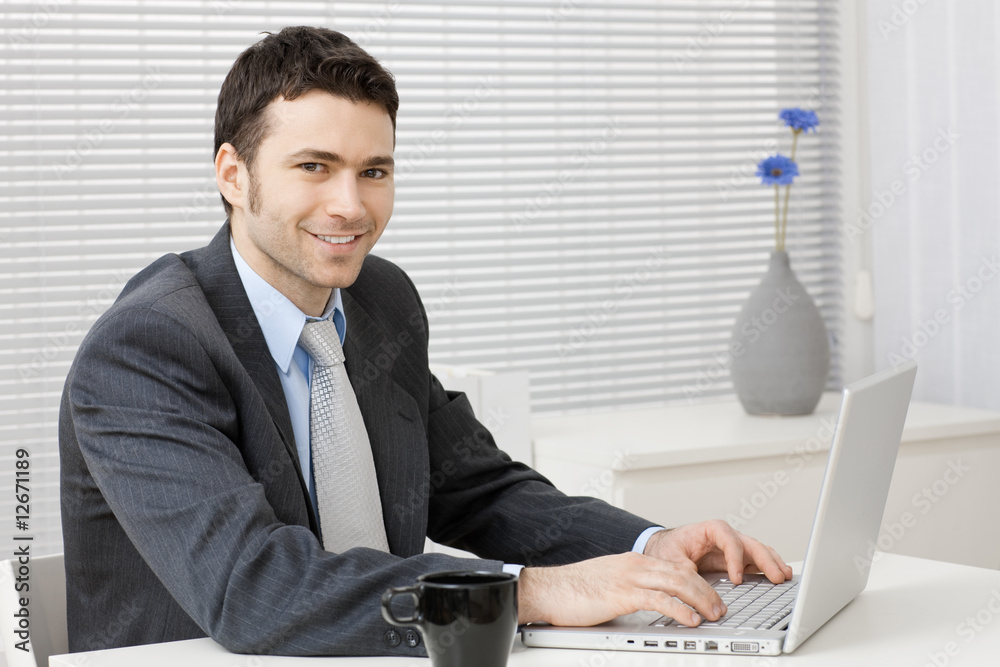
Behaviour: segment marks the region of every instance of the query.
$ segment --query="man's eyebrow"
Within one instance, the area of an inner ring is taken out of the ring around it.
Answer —
[[[323,150],[317,149],[306,148],[289,155],[288,159],[292,162],[303,161],[321,161],[339,164],[345,164],[344,159],[338,154]]]
[[[320,161],[338,165],[345,165],[346,162],[343,157],[338,154],[326,150],[306,148],[290,155],[288,159],[291,162],[306,161]],[[364,169],[376,167],[386,167],[390,168],[394,166],[394,159],[390,154],[389,156],[372,156],[364,160],[360,166]]]
[[[366,168],[382,167],[391,169],[394,165],[394,158],[390,155],[388,156],[372,156],[365,160],[362,166]]]

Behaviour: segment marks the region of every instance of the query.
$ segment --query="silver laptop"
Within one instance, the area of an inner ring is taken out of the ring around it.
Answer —
[[[522,627],[522,641],[526,646],[541,647],[693,653],[769,655],[792,652],[860,593],[867,584],[872,558],[870,549],[877,539],[914,381],[917,363],[911,361],[845,386],[816,514],[801,573],[783,584],[773,585],[762,575],[746,575],[741,586],[732,584],[725,573],[702,575],[715,587],[729,608],[725,617],[690,629],[654,612],[637,612],[594,627],[561,627],[535,624]]]

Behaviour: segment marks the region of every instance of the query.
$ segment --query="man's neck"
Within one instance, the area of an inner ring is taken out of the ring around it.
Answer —
[[[311,286],[307,289],[302,289],[291,281],[280,279],[287,270],[261,251],[243,230],[241,225],[233,224],[231,220],[230,227],[233,241],[239,254],[255,273],[287,298],[308,317],[320,318],[326,310],[334,289]]]

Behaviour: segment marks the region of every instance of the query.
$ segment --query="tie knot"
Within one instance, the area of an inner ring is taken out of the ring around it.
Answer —
[[[345,358],[341,346],[339,334],[333,322],[329,319],[315,321],[310,321],[305,324],[299,340],[300,344],[312,358],[314,362],[322,366],[331,366],[344,363]]]

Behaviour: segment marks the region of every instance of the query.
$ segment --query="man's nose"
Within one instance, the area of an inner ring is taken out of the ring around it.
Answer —
[[[361,219],[365,216],[366,210],[362,200],[356,176],[346,173],[331,180],[328,190],[325,194],[325,213],[330,217],[341,218],[349,222]]]

